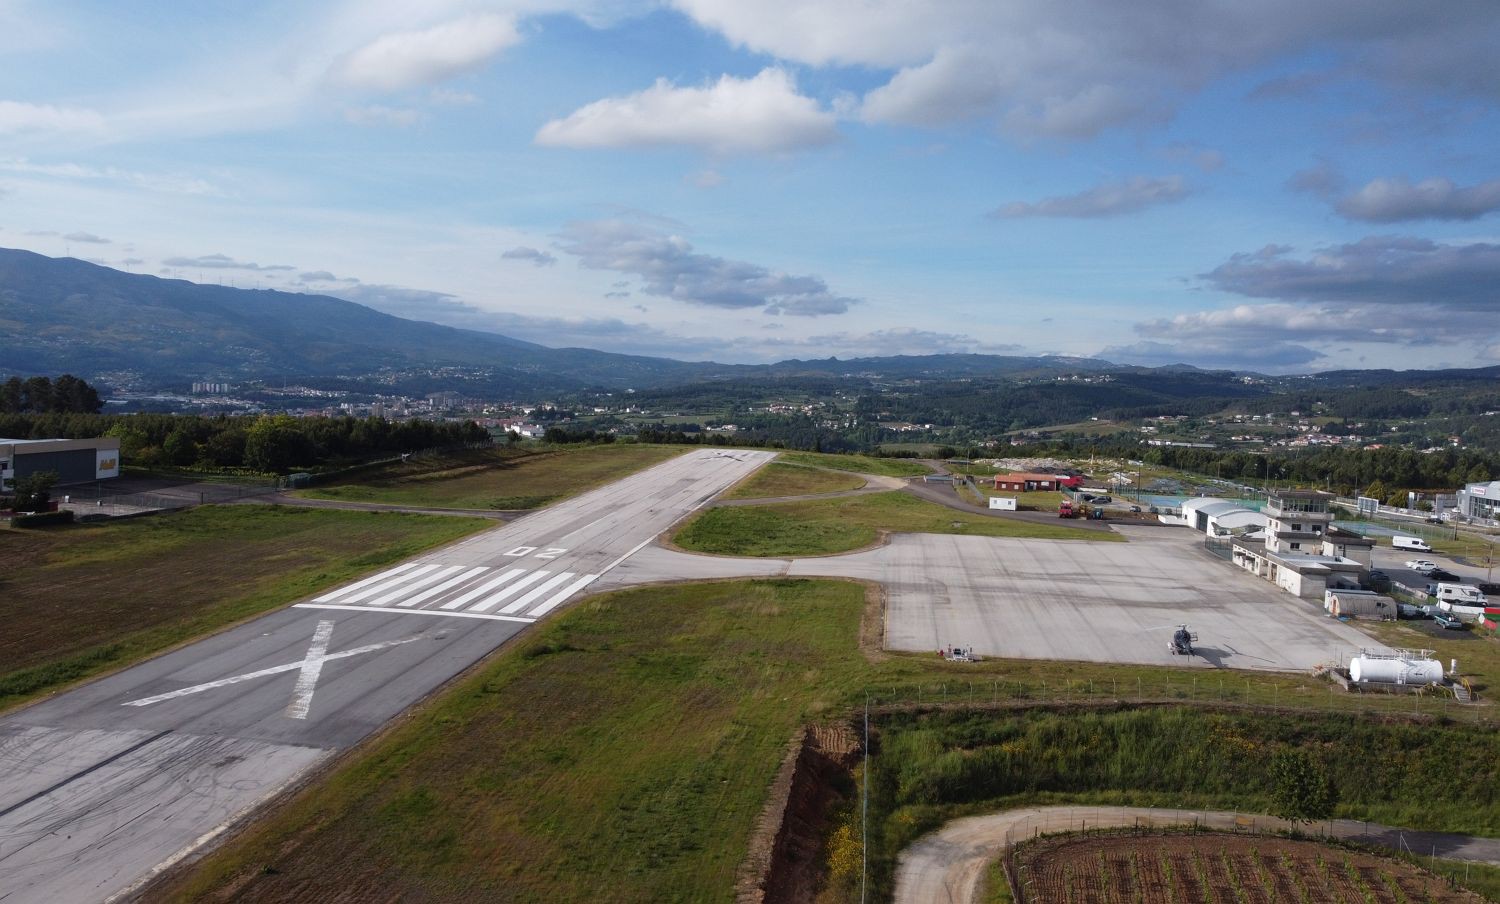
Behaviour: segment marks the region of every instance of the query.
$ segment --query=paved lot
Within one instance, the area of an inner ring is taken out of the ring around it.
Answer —
[[[768,453],[699,450],[368,578],[321,595],[0,719],[0,903],[100,901],[133,885],[157,868],[212,838],[214,833],[334,752],[352,745],[536,620],[583,591],[673,523],[771,458]]]
[[[736,575],[844,576],[882,582],[887,588],[886,647],[923,653],[947,646],[973,647],[978,654],[994,657],[1176,665],[1265,670],[1305,670],[1378,644],[1358,631],[1325,617],[1318,603],[1299,600],[1201,550],[1196,535],[1187,530],[1117,527],[1131,542],[1114,543],[906,534],[895,535],[886,547],[850,555],[804,559],[741,560],[648,549],[611,575],[606,587],[650,581]],[[1166,644],[1177,624],[1186,622],[1199,637],[1198,656],[1186,659],[1169,655]]]

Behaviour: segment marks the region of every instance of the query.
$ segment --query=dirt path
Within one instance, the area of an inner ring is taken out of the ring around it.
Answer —
[[[1274,817],[1227,812],[1118,807],[1056,807],[1019,809],[954,820],[909,846],[901,855],[897,866],[895,904],[966,904],[975,900],[988,864],[1008,845],[1038,834],[1096,827],[1197,825],[1226,831],[1287,830],[1293,825]],[[1303,829],[1344,839],[1451,859],[1500,864],[1500,839],[1407,830],[1350,820],[1334,820]]]
[[[524,511],[498,510],[480,510],[402,505],[382,503],[370,503],[306,498],[280,493],[235,500],[233,504],[267,504],[362,511],[395,512],[473,517],[509,521],[528,513]]]

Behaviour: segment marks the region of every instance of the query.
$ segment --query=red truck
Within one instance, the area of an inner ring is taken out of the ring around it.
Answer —
[[[1060,503],[1058,512],[1059,518],[1066,518],[1071,519],[1077,516],[1073,503],[1070,501],[1064,501]]]

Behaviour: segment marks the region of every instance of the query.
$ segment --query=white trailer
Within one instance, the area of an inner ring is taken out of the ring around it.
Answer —
[[[998,496],[990,496],[988,508],[996,510],[1017,511],[1017,499],[1014,497]]]
[[[1440,602],[1446,602],[1482,608],[1488,604],[1488,597],[1476,587],[1464,584],[1443,582],[1436,585],[1436,590],[1434,594]]]

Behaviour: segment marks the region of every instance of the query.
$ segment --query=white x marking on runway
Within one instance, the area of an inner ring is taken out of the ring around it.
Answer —
[[[363,654],[419,640],[419,636],[367,645],[331,654],[326,653],[334,624],[333,620],[322,620],[318,624],[306,656],[300,661],[271,667],[124,703],[128,706],[144,706],[254,679],[296,670],[300,672],[291,701],[284,713],[291,718],[306,719],[313,694],[323,663]]]

